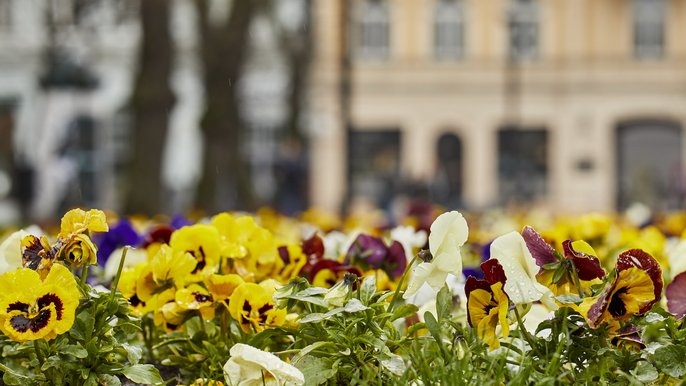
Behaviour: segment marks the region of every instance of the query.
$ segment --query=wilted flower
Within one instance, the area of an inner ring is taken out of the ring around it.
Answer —
[[[81,266],[85,264],[91,265],[97,263],[97,248],[88,235],[81,233],[70,234],[67,239],[62,239],[62,244],[57,254],[58,259],[62,260],[71,265],[77,267]]]
[[[606,322],[626,320],[634,315],[641,315],[647,312],[660,299],[663,286],[661,268],[655,259],[647,253],[639,249],[633,249],[622,253],[618,258],[615,277],[612,283],[599,295],[585,299],[579,306],[580,313],[585,316],[591,328],[595,328]]]
[[[226,383],[230,385],[241,386],[260,386],[264,385],[275,386],[288,386],[303,385],[305,381],[303,373],[295,367],[281,360],[275,355],[245,344],[237,343],[230,350],[231,357],[223,367]]]
[[[33,235],[27,235],[21,240],[22,252],[22,263],[23,267],[31,269],[38,272],[42,279],[47,275],[51,268],[58,252],[61,247],[61,242],[52,247],[49,244],[47,237],[43,236],[39,238]]]
[[[432,223],[429,238],[429,249],[431,253],[431,260],[422,262],[413,268],[404,297],[406,299],[413,295],[425,283],[429,284],[436,292],[444,284],[448,274],[461,275],[462,267],[462,260],[460,248],[466,241],[468,236],[468,227],[463,215],[455,210],[441,215]]]
[[[472,276],[468,277],[465,287],[467,299],[468,323],[477,330],[477,334],[492,350],[501,346],[495,330],[500,326],[502,334],[506,338],[509,334],[509,325],[507,319],[509,308],[509,302],[508,295],[503,291],[503,287],[506,283],[507,279],[502,267],[497,260],[492,259],[480,264],[485,276],[485,280],[477,279]]]
[[[49,340],[68,331],[74,323],[76,309],[79,303],[80,291],[74,277],[68,269],[60,264],[54,264],[43,281],[36,271],[26,268],[22,268],[0,275],[0,331],[14,341],[22,342],[41,339]]]

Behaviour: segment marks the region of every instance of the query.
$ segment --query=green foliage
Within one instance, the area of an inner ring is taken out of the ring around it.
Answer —
[[[31,343],[15,343],[6,339],[2,340],[3,374],[3,382],[8,385],[119,385],[123,377],[139,384],[158,384],[163,382],[155,366],[138,364],[142,357],[142,348],[134,343],[140,329],[140,321],[129,314],[128,302],[119,293],[99,292],[88,285],[83,285],[82,289],[86,296],[77,309],[75,321],[70,331],[49,341],[38,340]]]

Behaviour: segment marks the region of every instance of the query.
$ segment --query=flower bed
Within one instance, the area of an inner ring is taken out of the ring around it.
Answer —
[[[322,384],[543,383],[675,383],[686,375],[686,332],[681,321],[686,309],[686,241],[681,240],[686,217],[683,213],[641,219],[595,215],[541,220],[533,216],[486,214],[465,217],[457,211],[404,218],[407,225],[389,228],[374,215],[342,221],[309,211],[299,219],[282,217],[265,210],[256,215],[223,213],[193,222],[178,217],[171,222],[124,218],[108,221],[103,211],[75,209],[64,215],[59,230],[46,233],[35,227],[6,233],[0,246],[0,320],[3,384],[101,385],[178,383],[202,385]]]

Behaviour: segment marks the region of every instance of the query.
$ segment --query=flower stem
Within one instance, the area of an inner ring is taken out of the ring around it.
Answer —
[[[517,320],[520,332],[524,338],[531,347],[534,352],[541,358],[542,358],[538,350],[538,346],[536,345],[532,336],[525,327],[522,319],[519,313],[517,306],[515,304],[514,310],[515,316]]]
[[[42,352],[40,349],[38,340],[34,340],[33,343],[37,358],[41,367],[44,362],[44,357]]]
[[[85,288],[86,283],[88,274],[89,266],[89,264],[84,264],[81,274],[81,286]]]
[[[397,285],[394,293],[386,312],[389,313],[392,311],[395,303],[405,280],[413,265],[418,260],[418,256],[416,254],[406,268]]]
[[[571,262],[571,273],[574,284],[577,290],[580,297],[583,298],[585,297],[585,294],[581,286],[580,280],[576,266],[573,261],[569,261]]]
[[[129,247],[125,246],[123,249],[122,253],[117,272],[114,279],[113,283],[111,287],[111,300],[114,300],[120,278],[122,273],[125,260]]]

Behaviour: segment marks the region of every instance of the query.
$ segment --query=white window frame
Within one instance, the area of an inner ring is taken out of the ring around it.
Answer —
[[[390,8],[387,0],[364,0],[358,4],[356,29],[357,35],[355,40],[356,44],[356,57],[366,60],[384,60],[388,59],[390,52]]]

